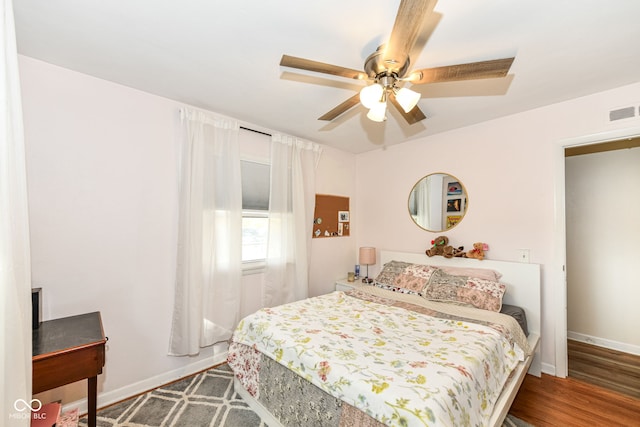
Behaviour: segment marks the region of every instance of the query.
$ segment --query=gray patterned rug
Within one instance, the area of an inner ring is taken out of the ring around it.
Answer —
[[[228,365],[225,364],[161,387],[144,394],[97,411],[97,427],[145,427],[149,426],[194,427],[267,427],[234,390],[233,383],[233,374]],[[79,420],[79,426],[87,426],[87,420],[85,416]]]
[[[228,365],[224,364],[219,366],[161,387],[144,394],[97,411],[97,427],[258,427],[267,427],[234,390],[233,383],[233,374]],[[534,427],[514,417],[508,416],[502,427]],[[79,426],[87,426],[87,420],[85,416],[79,420]]]

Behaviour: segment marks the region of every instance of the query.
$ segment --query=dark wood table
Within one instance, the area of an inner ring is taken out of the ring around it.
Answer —
[[[35,394],[81,380],[88,379],[88,423],[90,427],[96,427],[97,393],[97,375],[101,374],[105,361],[105,344],[107,340],[104,334],[100,312],[84,314],[41,322],[39,329],[33,329],[32,340],[33,355],[32,360],[33,384],[33,393]]]

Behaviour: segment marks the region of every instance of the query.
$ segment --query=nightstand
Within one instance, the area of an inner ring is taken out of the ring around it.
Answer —
[[[335,282],[335,289],[338,291],[345,291],[345,292],[350,290],[360,288],[358,287],[366,286],[366,284],[362,283],[362,279],[361,277],[354,280],[356,281],[353,282],[349,282],[346,278],[340,279]]]

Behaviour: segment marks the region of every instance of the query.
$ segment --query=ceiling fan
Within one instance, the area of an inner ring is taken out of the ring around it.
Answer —
[[[367,116],[371,120],[380,122],[386,119],[387,102],[391,102],[410,125],[427,118],[417,105],[421,94],[401,86],[405,82],[419,84],[502,77],[506,76],[515,57],[453,65],[410,71],[410,52],[416,41],[431,4],[437,0],[401,0],[390,38],[386,45],[382,45],[365,60],[364,72],[339,66],[283,54],[280,65],[284,66],[359,80],[373,81],[374,83],[365,87],[358,93],[320,117],[319,120],[331,121],[347,111],[360,102],[370,110]]]

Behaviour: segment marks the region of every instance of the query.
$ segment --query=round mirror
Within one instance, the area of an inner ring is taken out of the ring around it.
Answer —
[[[409,213],[416,225],[428,231],[439,232],[448,230],[456,226],[463,218],[467,210],[468,200],[466,190],[460,181],[454,176],[443,173],[433,173],[422,178],[415,184],[410,193],[408,203]]]

